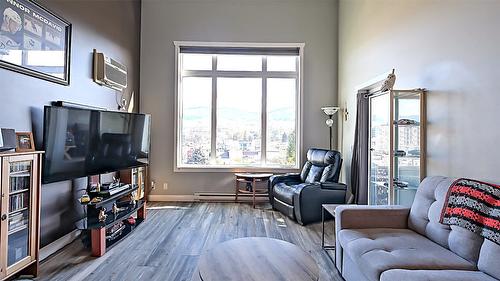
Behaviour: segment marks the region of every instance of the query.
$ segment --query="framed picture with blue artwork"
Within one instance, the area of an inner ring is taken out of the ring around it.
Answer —
[[[31,0],[0,0],[0,14],[1,18],[0,41],[0,67],[49,81],[69,86],[70,62],[71,24],[67,21],[49,10],[43,6]]]

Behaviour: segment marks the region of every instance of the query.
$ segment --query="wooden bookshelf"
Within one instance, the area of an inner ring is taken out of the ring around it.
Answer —
[[[0,204],[1,208],[0,241],[0,280],[8,280],[19,274],[36,276],[38,272],[39,254],[40,200],[41,172],[41,157],[43,152],[37,151],[35,152],[16,152],[0,153],[0,159],[2,167],[0,176],[1,192],[1,199]]]

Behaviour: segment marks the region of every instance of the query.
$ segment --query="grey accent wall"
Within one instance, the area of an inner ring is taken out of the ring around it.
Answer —
[[[498,147],[500,114],[498,108],[500,101],[498,87],[500,48],[500,32],[499,1],[480,0],[476,1],[464,0],[377,0],[341,0],[339,6],[339,88],[341,105],[347,104],[351,113],[348,122],[344,123],[343,138],[343,150],[346,160],[348,175],[352,151],[355,121],[356,86],[395,67],[397,76],[396,88],[424,87],[428,89],[428,160],[428,175],[440,175],[475,178],[499,182],[500,178],[498,170],[500,155]]]
[[[325,105],[336,105],[337,73],[337,0],[192,0],[188,1],[168,0],[143,0],[142,4],[141,87],[141,111],[153,114],[152,131],[152,179],[157,182],[157,187],[151,194],[190,195],[197,191],[214,192],[234,192],[234,178],[231,173],[186,173],[174,172],[174,137],[175,59],[173,41],[255,42],[305,42],[304,86],[303,99],[304,149],[311,147],[328,147],[328,133],[325,123],[326,117],[319,108]],[[163,190],[162,185],[168,182],[168,190]]]
[[[64,86],[17,73],[0,68],[0,127],[16,129],[18,131],[34,131],[36,139],[40,142],[43,119],[43,106],[55,100],[62,100],[92,105],[116,110],[115,94],[113,90],[95,84],[92,80],[92,50],[95,48],[106,53],[127,65],[129,70],[129,88],[125,91],[127,95],[134,91],[138,94],[139,84],[140,24],[140,0],[111,1],[59,0],[44,0],[39,2],[68,20],[73,24],[70,86]],[[79,179],[73,185],[71,181],[42,185],[41,239],[43,246],[66,234],[74,229],[74,222],[82,211],[76,200],[80,193],[79,189],[84,188],[86,183],[86,179]]]

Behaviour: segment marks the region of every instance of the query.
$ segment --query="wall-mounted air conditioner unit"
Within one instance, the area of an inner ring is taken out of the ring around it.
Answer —
[[[93,69],[94,77],[94,82],[98,83],[98,84],[112,88],[116,90],[121,91],[127,87],[127,67],[119,62],[103,54],[98,52],[94,48],[94,54],[93,58],[94,62],[94,71]]]

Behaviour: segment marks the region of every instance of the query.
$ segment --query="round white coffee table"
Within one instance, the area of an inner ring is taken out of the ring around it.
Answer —
[[[288,242],[276,239],[261,237],[249,237],[236,239],[224,242],[216,246],[202,255],[200,259],[198,267],[201,280],[206,281],[247,281],[276,280],[299,281],[317,281],[319,278],[319,269],[316,263],[310,255],[295,245]]]

